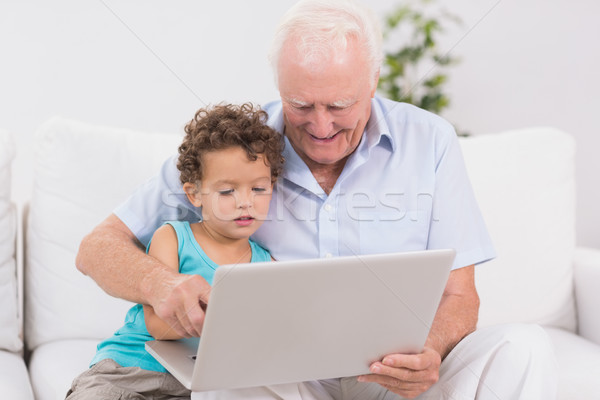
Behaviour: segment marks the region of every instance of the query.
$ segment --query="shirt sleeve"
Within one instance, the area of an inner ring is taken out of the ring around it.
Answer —
[[[437,163],[435,173],[436,182],[434,191],[432,216],[428,244],[428,249],[453,248],[457,251],[454,263],[454,269],[484,262],[495,257],[495,252],[477,202],[467,173],[458,139],[452,128],[444,132],[436,142],[436,157]]]
[[[196,222],[201,219],[201,209],[194,207],[189,201],[179,180],[179,172],[176,166],[177,157],[173,156],[165,161],[158,175],[150,179],[138,187],[127,200],[114,210],[114,214],[125,223],[143,245],[147,246],[155,230],[159,228],[164,222],[175,220],[186,220],[190,222]]]

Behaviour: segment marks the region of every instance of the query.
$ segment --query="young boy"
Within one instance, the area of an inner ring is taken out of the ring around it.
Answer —
[[[183,188],[191,204],[202,209],[202,220],[198,222],[170,221],[156,231],[148,248],[148,254],[183,274],[200,274],[211,285],[217,265],[272,260],[268,252],[249,239],[266,217],[274,183],[281,171],[283,142],[280,134],[265,125],[266,113],[256,109],[249,103],[240,106],[224,105],[199,110],[185,128],[186,135],[179,149],[178,167]],[[86,399],[145,398],[159,399],[190,398],[190,393],[157,362],[144,348],[145,341],[154,339],[176,339],[180,338],[170,326],[156,316],[151,306],[137,304],[129,310],[123,327],[111,337],[100,344],[88,370],[75,379],[67,396],[68,400]]]

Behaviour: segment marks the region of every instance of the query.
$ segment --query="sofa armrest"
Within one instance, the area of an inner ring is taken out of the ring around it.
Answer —
[[[13,202],[13,206],[17,214],[17,219],[16,223],[17,229],[17,234],[15,242],[15,258],[16,264],[17,286],[18,310],[17,308],[20,338],[24,343],[24,253],[25,255],[24,243],[26,223],[26,219],[28,214],[29,206],[28,202],[18,203]]]
[[[600,249],[578,247],[575,252],[574,263],[574,273],[575,295],[578,317],[578,331],[579,335],[600,345],[600,316],[599,312],[600,300]]]

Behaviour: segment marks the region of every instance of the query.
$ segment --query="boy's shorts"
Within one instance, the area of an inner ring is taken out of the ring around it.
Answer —
[[[171,374],[145,370],[138,367],[123,367],[111,359],[105,359],[97,363],[73,380],[72,386],[66,396],[66,400],[101,399],[141,400],[150,399],[156,400],[169,399],[190,399],[191,392],[182,385]]]

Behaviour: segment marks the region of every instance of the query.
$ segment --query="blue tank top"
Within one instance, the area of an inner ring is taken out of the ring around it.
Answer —
[[[100,343],[97,347],[97,352],[90,364],[91,366],[104,359],[111,359],[124,367],[139,367],[146,370],[165,372],[167,370],[145,350],[145,342],[155,339],[148,333],[145,323],[143,308],[141,304],[136,304],[127,312],[124,325],[110,338]],[[179,261],[180,259],[179,272],[185,274],[199,274],[212,285],[215,271],[218,267],[205,253],[195,239],[189,223],[185,221],[167,221],[174,229],[177,235]],[[249,240],[252,254],[251,262],[271,261],[270,253],[251,240]]]

